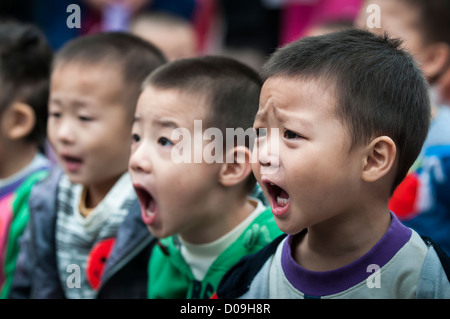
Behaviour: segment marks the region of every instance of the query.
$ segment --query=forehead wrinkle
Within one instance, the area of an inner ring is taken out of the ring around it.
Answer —
[[[265,113],[264,111],[258,111],[256,115],[255,116],[255,121],[262,120],[264,119]]]
[[[255,120],[268,121],[267,117],[272,114],[274,119],[279,123],[285,125],[301,125],[302,128],[309,129],[317,125],[309,117],[310,112],[303,110],[305,105],[309,105],[315,108],[320,108],[325,112],[330,113],[334,116],[336,111],[336,107],[332,107],[337,103],[334,99],[334,86],[330,87],[325,85],[331,79],[315,78],[296,78],[289,77],[285,78],[274,78],[273,81],[287,81],[291,83],[295,83],[303,98],[294,100],[285,98],[282,91],[280,96],[273,94],[266,95],[267,99],[265,104],[261,105],[261,109],[257,114]],[[314,98],[311,101],[311,90],[323,90],[323,95],[320,99]]]
[[[255,116],[255,121],[260,120],[265,120],[267,116],[267,115],[271,108],[273,109],[274,108],[274,104],[272,100],[269,98],[264,106],[259,110],[258,111]]]
[[[283,123],[287,121],[290,118],[283,113],[287,113],[286,112],[279,109],[273,106],[273,112],[275,117],[278,121]]]
[[[272,112],[272,113],[277,121],[281,123],[285,123],[289,120],[289,116],[286,115],[288,114],[282,114],[286,112],[284,112],[276,107],[274,102],[272,101],[268,101],[268,103],[264,106],[263,110],[258,112],[255,117],[255,121],[259,120],[262,121],[266,121],[269,113]]]

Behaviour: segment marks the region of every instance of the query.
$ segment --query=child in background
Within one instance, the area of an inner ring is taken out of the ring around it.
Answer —
[[[209,298],[215,290],[224,273],[243,256],[257,251],[280,234],[272,215],[259,199],[250,197],[256,184],[251,170],[250,139],[232,137],[225,142],[217,136],[225,138],[227,129],[250,128],[257,109],[261,82],[257,73],[241,63],[227,57],[202,57],[175,61],[159,68],[145,81],[137,106],[133,128],[133,144],[129,167],[132,180],[141,205],[142,217],[152,234],[160,240],[160,244],[153,249],[149,264],[148,298]],[[212,129],[219,130],[214,140],[215,147],[211,147]],[[174,154],[183,153],[181,162]],[[199,141],[195,136],[208,136]],[[177,135],[181,131],[184,135]]]
[[[345,19],[339,19],[337,20],[328,20],[320,21],[314,24],[307,29],[305,33],[305,36],[316,36],[343,30],[354,28],[353,21]]]
[[[361,29],[366,27],[367,14],[366,9],[370,4],[378,5],[381,11],[380,22],[380,28],[374,28],[368,30],[377,33],[386,32],[392,37],[404,40],[404,46],[415,58],[429,83],[433,117],[428,135],[421,152],[406,178],[397,188],[390,201],[390,207],[404,224],[412,228],[422,235],[432,237],[447,253],[450,253],[450,126],[450,0],[430,0],[426,1],[416,0],[372,0],[364,2],[357,24]]]
[[[223,298],[450,298],[450,293],[448,257],[429,240],[424,241],[416,232],[404,226],[388,208],[388,199],[419,153],[428,132],[430,109],[426,82],[410,55],[399,49],[400,42],[362,30],[347,30],[314,37],[307,37],[279,49],[269,59],[263,68],[264,84],[261,92],[260,107],[253,125],[259,134],[254,147],[259,159],[253,168],[256,177],[268,197],[277,224],[288,236],[281,236],[254,256],[246,257],[225,276],[219,287],[217,297]]]
[[[191,22],[180,17],[172,14],[160,12],[144,12],[136,16],[132,21],[130,27],[130,32],[143,38],[149,41],[161,49],[169,61],[185,58],[195,57],[198,52],[197,36],[194,28]]]
[[[46,134],[47,108],[52,51],[43,33],[36,27],[30,24],[24,24],[13,21],[0,23],[0,297],[6,299],[9,295],[19,248],[19,239],[23,233],[27,223],[29,215],[27,202],[30,191],[35,182],[45,177],[50,169],[50,161],[42,154]]]
[[[145,298],[147,277],[146,266],[153,241],[141,219],[139,205],[127,170],[130,151],[130,135],[134,112],[142,81],[157,67],[165,63],[165,58],[159,50],[148,42],[126,33],[101,33],[90,36],[81,37],[67,43],[55,56],[51,76],[49,108],[48,137],[63,171],[56,170],[44,181],[35,187],[30,198],[30,222],[21,247],[12,293],[12,297],[51,298]]]

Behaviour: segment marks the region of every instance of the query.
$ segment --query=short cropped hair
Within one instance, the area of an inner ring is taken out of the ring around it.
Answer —
[[[395,39],[390,39],[386,35],[378,36],[363,30],[350,29],[315,37],[304,38],[277,50],[269,59],[263,67],[262,73],[263,79],[274,77],[283,77],[307,80],[316,80],[330,88],[336,98],[335,112],[352,136],[351,150],[368,142],[373,138],[384,135],[389,136],[395,142],[397,149],[398,166],[391,193],[403,179],[420,152],[428,131],[430,119],[430,105],[426,80],[410,55],[400,48],[401,42]]]
[[[208,116],[206,120],[208,126],[220,129],[225,137],[226,128],[241,128],[245,130],[252,128],[254,119],[258,109],[262,82],[258,72],[246,65],[231,58],[222,56],[203,56],[178,60],[165,65],[154,71],[144,82],[143,88],[150,85],[160,89],[174,89],[184,92],[205,96],[206,107],[209,107]],[[248,184],[248,190],[253,189],[256,181],[251,173],[251,180]],[[246,146],[250,148],[250,141],[246,140]]]
[[[61,65],[76,63],[89,66],[96,65],[101,66],[105,64],[118,67],[118,71],[123,75],[124,90],[123,91],[124,101],[133,115],[141,87],[142,81],[155,69],[159,66],[167,62],[166,58],[159,48],[137,36],[124,32],[101,32],[95,34],[82,36],[68,42],[56,53],[53,65],[53,69]]]
[[[0,115],[15,102],[20,102],[28,105],[34,110],[36,121],[34,128],[25,138],[26,141],[37,144],[42,150],[46,136],[47,114],[47,107],[49,92],[50,67],[53,53],[44,34],[39,28],[32,24],[18,22],[10,20],[0,23]]]

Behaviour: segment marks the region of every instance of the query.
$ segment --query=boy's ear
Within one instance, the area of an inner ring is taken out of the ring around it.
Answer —
[[[36,121],[34,110],[28,104],[16,102],[5,112],[5,116],[7,116],[6,122],[6,128],[7,136],[12,140],[16,140],[21,139],[27,136],[33,129],[35,125]]]
[[[371,141],[367,148],[367,152],[365,155],[365,160],[362,173],[362,179],[367,182],[374,182],[380,179],[385,176],[390,172],[392,168],[395,163],[396,157],[396,146],[394,142],[390,137],[386,136],[381,136],[376,138]]]
[[[423,62],[421,66],[420,66],[424,73],[427,78],[433,79],[439,76],[442,71],[446,69],[450,62],[450,47],[447,43],[439,42],[434,44],[433,44],[428,48],[426,50],[423,57]]]
[[[227,152],[232,152],[232,154],[227,154],[225,163],[223,164],[219,174],[219,182],[223,185],[227,187],[233,186],[238,184],[246,179],[252,171],[251,160],[251,151],[247,147],[243,146],[237,146]],[[229,162],[232,157],[233,161]]]

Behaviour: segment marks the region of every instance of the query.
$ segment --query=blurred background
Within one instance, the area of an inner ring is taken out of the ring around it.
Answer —
[[[11,18],[36,24],[45,32],[53,49],[57,50],[67,41],[78,36],[109,30],[120,30],[134,33],[148,39],[161,48],[171,60],[195,55],[218,54],[231,56],[256,68],[260,66],[268,55],[278,47],[297,39],[311,32],[316,26],[332,22],[351,24],[356,19],[362,0],[77,0],[0,0],[0,18]],[[69,28],[66,23],[73,11],[66,12],[70,4],[77,4],[80,9],[80,28]]]

